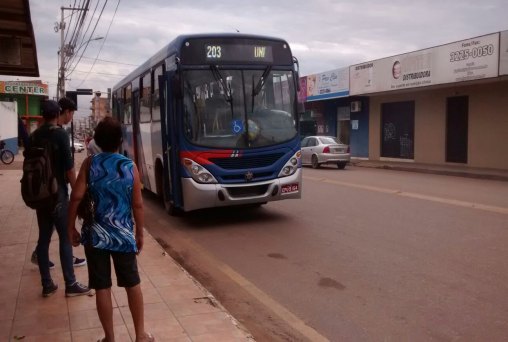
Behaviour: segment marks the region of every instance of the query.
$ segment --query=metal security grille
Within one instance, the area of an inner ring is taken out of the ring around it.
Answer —
[[[270,154],[251,156],[245,156],[233,158],[211,158],[210,161],[214,163],[218,166],[224,169],[253,169],[261,167],[265,167],[274,164],[278,160],[285,154],[281,153],[273,153],[275,154]]]

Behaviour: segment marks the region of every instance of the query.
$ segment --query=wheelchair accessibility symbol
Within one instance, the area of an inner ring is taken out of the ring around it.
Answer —
[[[232,132],[236,135],[237,135],[243,132],[244,128],[243,129],[243,124],[241,120],[233,120],[232,123]]]

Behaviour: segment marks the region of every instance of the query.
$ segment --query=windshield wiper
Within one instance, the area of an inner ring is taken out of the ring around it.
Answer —
[[[270,72],[271,72],[272,67],[270,64],[264,71],[256,86],[253,90],[253,97],[259,94],[259,93],[263,87],[266,82],[267,77]]]
[[[225,101],[229,103],[230,105],[231,115],[233,119],[234,117],[233,100],[231,88],[227,83],[224,78],[217,65],[211,65],[210,67],[213,75],[216,81],[219,82],[224,90],[224,94],[223,94]]]
[[[216,81],[219,82],[224,90],[224,94],[223,95],[226,101],[228,102],[232,102],[232,94],[231,89],[228,85],[219,69],[217,65],[211,65],[210,67],[213,75]]]
[[[260,92],[266,82],[268,76],[271,71],[272,67],[270,64],[269,66],[267,66],[263,72],[263,73],[255,87],[253,86],[251,101],[251,111],[255,110],[254,109],[254,99]],[[253,79],[253,84],[254,82],[254,77]]]

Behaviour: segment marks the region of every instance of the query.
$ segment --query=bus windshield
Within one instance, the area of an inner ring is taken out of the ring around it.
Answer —
[[[184,134],[188,140],[197,145],[218,148],[254,148],[268,146],[281,143],[294,138],[297,133],[295,112],[294,83],[292,71],[273,70],[270,66],[263,70],[236,70],[220,69],[213,66],[208,70],[188,70],[184,72]]]

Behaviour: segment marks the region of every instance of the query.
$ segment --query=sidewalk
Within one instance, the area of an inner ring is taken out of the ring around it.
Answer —
[[[50,258],[57,266],[51,271],[54,279],[59,285],[56,295],[43,299],[38,268],[29,261],[38,237],[37,219],[34,211],[26,207],[21,198],[19,181],[21,177],[20,161],[16,160],[11,166],[0,165],[0,270],[0,341],[97,341],[103,334],[95,306],[95,297],[86,296],[66,298],[64,294],[64,283],[58,255],[58,239],[56,231],[50,249]],[[253,341],[252,336],[194,279],[163,251],[162,247],[145,230],[145,247],[138,260],[145,305],[145,325],[147,331],[153,333],[157,341]],[[117,287],[113,280],[113,296],[115,331],[117,341],[134,341],[134,329],[124,289]],[[75,268],[77,280],[87,284],[87,267]],[[84,257],[83,248],[74,248],[74,255]]]
[[[433,174],[457,176],[463,177],[484,179],[508,181],[508,170],[491,169],[483,168],[475,168],[459,165],[441,165],[427,164],[408,162],[382,161],[352,159],[350,164],[354,166],[365,167],[387,169],[391,170],[415,172]]]

